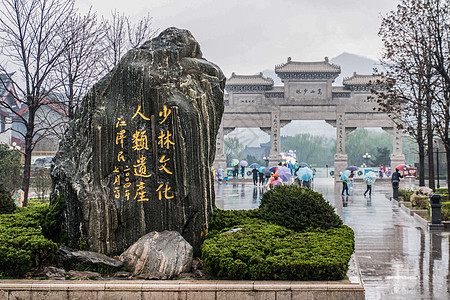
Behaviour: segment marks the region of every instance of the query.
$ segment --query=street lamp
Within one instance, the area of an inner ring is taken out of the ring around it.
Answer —
[[[365,165],[369,166],[368,165],[368,163],[371,158],[371,155],[370,154],[366,152],[363,156],[363,159],[365,159]]]
[[[263,159],[266,163],[266,167],[268,167],[269,159],[269,157],[265,157],[264,155]]]
[[[440,188],[439,179],[439,148],[437,142],[437,140],[434,140],[433,142],[436,149],[436,163],[437,179],[437,188]]]

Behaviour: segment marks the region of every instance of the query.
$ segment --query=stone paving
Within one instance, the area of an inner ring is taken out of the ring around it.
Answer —
[[[355,231],[356,243],[356,253],[366,292],[366,299],[450,299],[450,236],[450,232],[431,232],[386,197],[392,195],[390,180],[377,180],[373,186],[372,197],[363,197],[366,186],[362,181],[356,182],[350,196],[344,197],[340,196],[341,183],[335,185],[332,178],[316,178],[313,188],[322,194],[334,206],[346,225],[350,226]],[[254,187],[252,181],[231,181],[227,184],[216,185],[216,206],[223,209],[249,209],[258,207],[260,198],[265,189],[261,187]],[[407,181],[403,181],[401,185],[409,185]]]

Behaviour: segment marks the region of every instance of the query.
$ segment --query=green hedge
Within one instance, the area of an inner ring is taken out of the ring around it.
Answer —
[[[354,235],[352,229],[344,225],[327,230],[310,228],[308,232],[296,232],[285,227],[268,222],[260,218],[260,209],[248,210],[225,210],[215,209],[209,225],[210,229],[208,236],[202,246],[202,257],[209,274],[220,279],[284,280],[339,280],[344,278],[347,271],[351,255],[354,250]],[[242,228],[236,232],[222,233],[234,228]]]
[[[441,212],[442,216],[442,221],[450,221],[450,202],[442,202]]]
[[[352,229],[344,225],[328,230],[317,229],[313,231],[301,233],[290,230],[282,226],[267,223],[258,224],[249,224],[243,225],[241,230],[233,233],[225,233],[206,239],[202,246],[202,257],[209,274],[222,279],[281,280],[340,280],[344,278],[348,269],[348,263],[354,250],[354,237]]]
[[[318,228],[327,229],[334,228],[343,224],[341,219],[335,212],[334,207],[327,202],[320,193],[314,191],[308,188],[302,188],[295,185],[287,185],[285,186],[279,186],[263,194],[259,210],[261,218],[273,223],[277,224],[296,231],[302,231],[311,228]]]
[[[8,214],[13,212],[16,208],[16,206],[13,199],[12,200],[12,195],[6,191],[2,185],[0,183],[0,214]]]
[[[55,240],[59,238],[59,229],[60,216],[61,209],[65,206],[64,201],[60,198],[57,205],[49,207],[49,204],[36,203],[30,202],[29,206],[25,208],[17,208],[13,214],[6,214],[0,215],[0,277],[8,276],[23,277],[27,272],[31,271],[54,257],[58,248],[57,244],[48,238],[54,238]]]
[[[415,192],[415,190],[411,189],[404,189],[400,188],[399,191],[399,197],[400,195],[403,199],[403,201],[405,201],[409,202],[411,197]]]

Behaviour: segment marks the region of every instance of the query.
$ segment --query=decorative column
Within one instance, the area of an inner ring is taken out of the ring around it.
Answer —
[[[348,163],[348,159],[347,155],[345,151],[345,143],[346,129],[345,122],[346,124],[345,105],[336,105],[336,130],[337,134],[336,138],[337,146],[336,153],[334,159],[334,172],[335,180],[340,180],[340,172],[346,169]]]
[[[224,151],[224,134],[223,119],[222,121],[219,128],[216,139],[216,150],[215,159],[213,165],[216,169],[220,166],[222,166],[225,170],[226,168],[226,157]]]
[[[403,153],[402,146],[402,136],[401,131],[400,131],[395,128],[392,129],[393,141],[393,152],[391,156],[391,165],[392,171],[394,171],[396,166],[400,165],[405,163],[405,157]]]
[[[281,128],[280,119],[280,111],[276,111],[271,113],[271,148],[269,158],[269,166],[277,165],[279,160],[281,159],[281,154],[280,156],[281,149],[280,128]]]

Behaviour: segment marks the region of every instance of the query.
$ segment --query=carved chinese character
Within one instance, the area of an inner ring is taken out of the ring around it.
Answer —
[[[175,144],[174,142],[170,140],[170,138],[172,135],[168,130],[165,134],[163,130],[161,130],[161,133],[159,137],[158,138],[158,145],[162,148],[166,147],[166,149],[169,149],[170,145],[174,145]]]
[[[160,184],[157,190],[155,190],[159,192],[159,197],[158,195],[159,200],[162,200],[162,194],[164,194],[164,198],[166,199],[170,199],[174,198],[174,196],[173,194],[171,195],[168,194],[171,188],[171,186],[170,188],[166,182],[164,191],[161,190],[161,189],[164,185],[164,183],[161,184]]]
[[[137,159],[137,164],[132,166],[134,167],[134,174],[135,176],[146,177],[146,178],[151,176],[151,174],[147,174],[146,171],[146,164],[145,166],[146,161],[146,157],[142,155],[141,156],[141,157]]]
[[[120,119],[122,118],[117,118],[118,120],[116,124],[116,128],[120,126],[127,126],[126,122],[123,120]]]
[[[125,134],[125,130],[123,129],[119,132],[117,132],[116,140],[116,144],[121,144],[121,148],[123,148],[123,142],[126,137]]]
[[[132,137],[132,141],[133,145],[132,149],[135,150],[139,151],[144,149],[148,150],[146,130],[142,131],[140,131],[136,130]]]
[[[120,151],[118,154],[118,155],[117,159],[119,163],[121,161],[125,162],[124,156],[123,155],[123,151]]]
[[[161,159],[159,161],[161,165],[162,166],[158,169],[161,171],[165,171],[168,174],[173,174],[173,172],[169,171],[166,166],[167,162],[171,159],[169,158],[165,159],[165,155],[162,155]]]
[[[132,117],[133,120],[138,114],[142,119],[146,120],[150,120],[150,118],[148,118],[141,113],[141,105],[138,105],[138,107],[135,113]]]
[[[141,181],[135,186],[139,189],[136,190],[136,194],[134,198],[135,199],[137,199],[137,201],[148,201],[149,199],[150,198],[146,198],[145,183]]]
[[[163,120],[159,123],[161,124],[165,122],[167,118],[171,113],[171,109],[168,109],[166,105],[163,105],[163,110],[159,112],[159,116],[162,117],[163,117]]]

